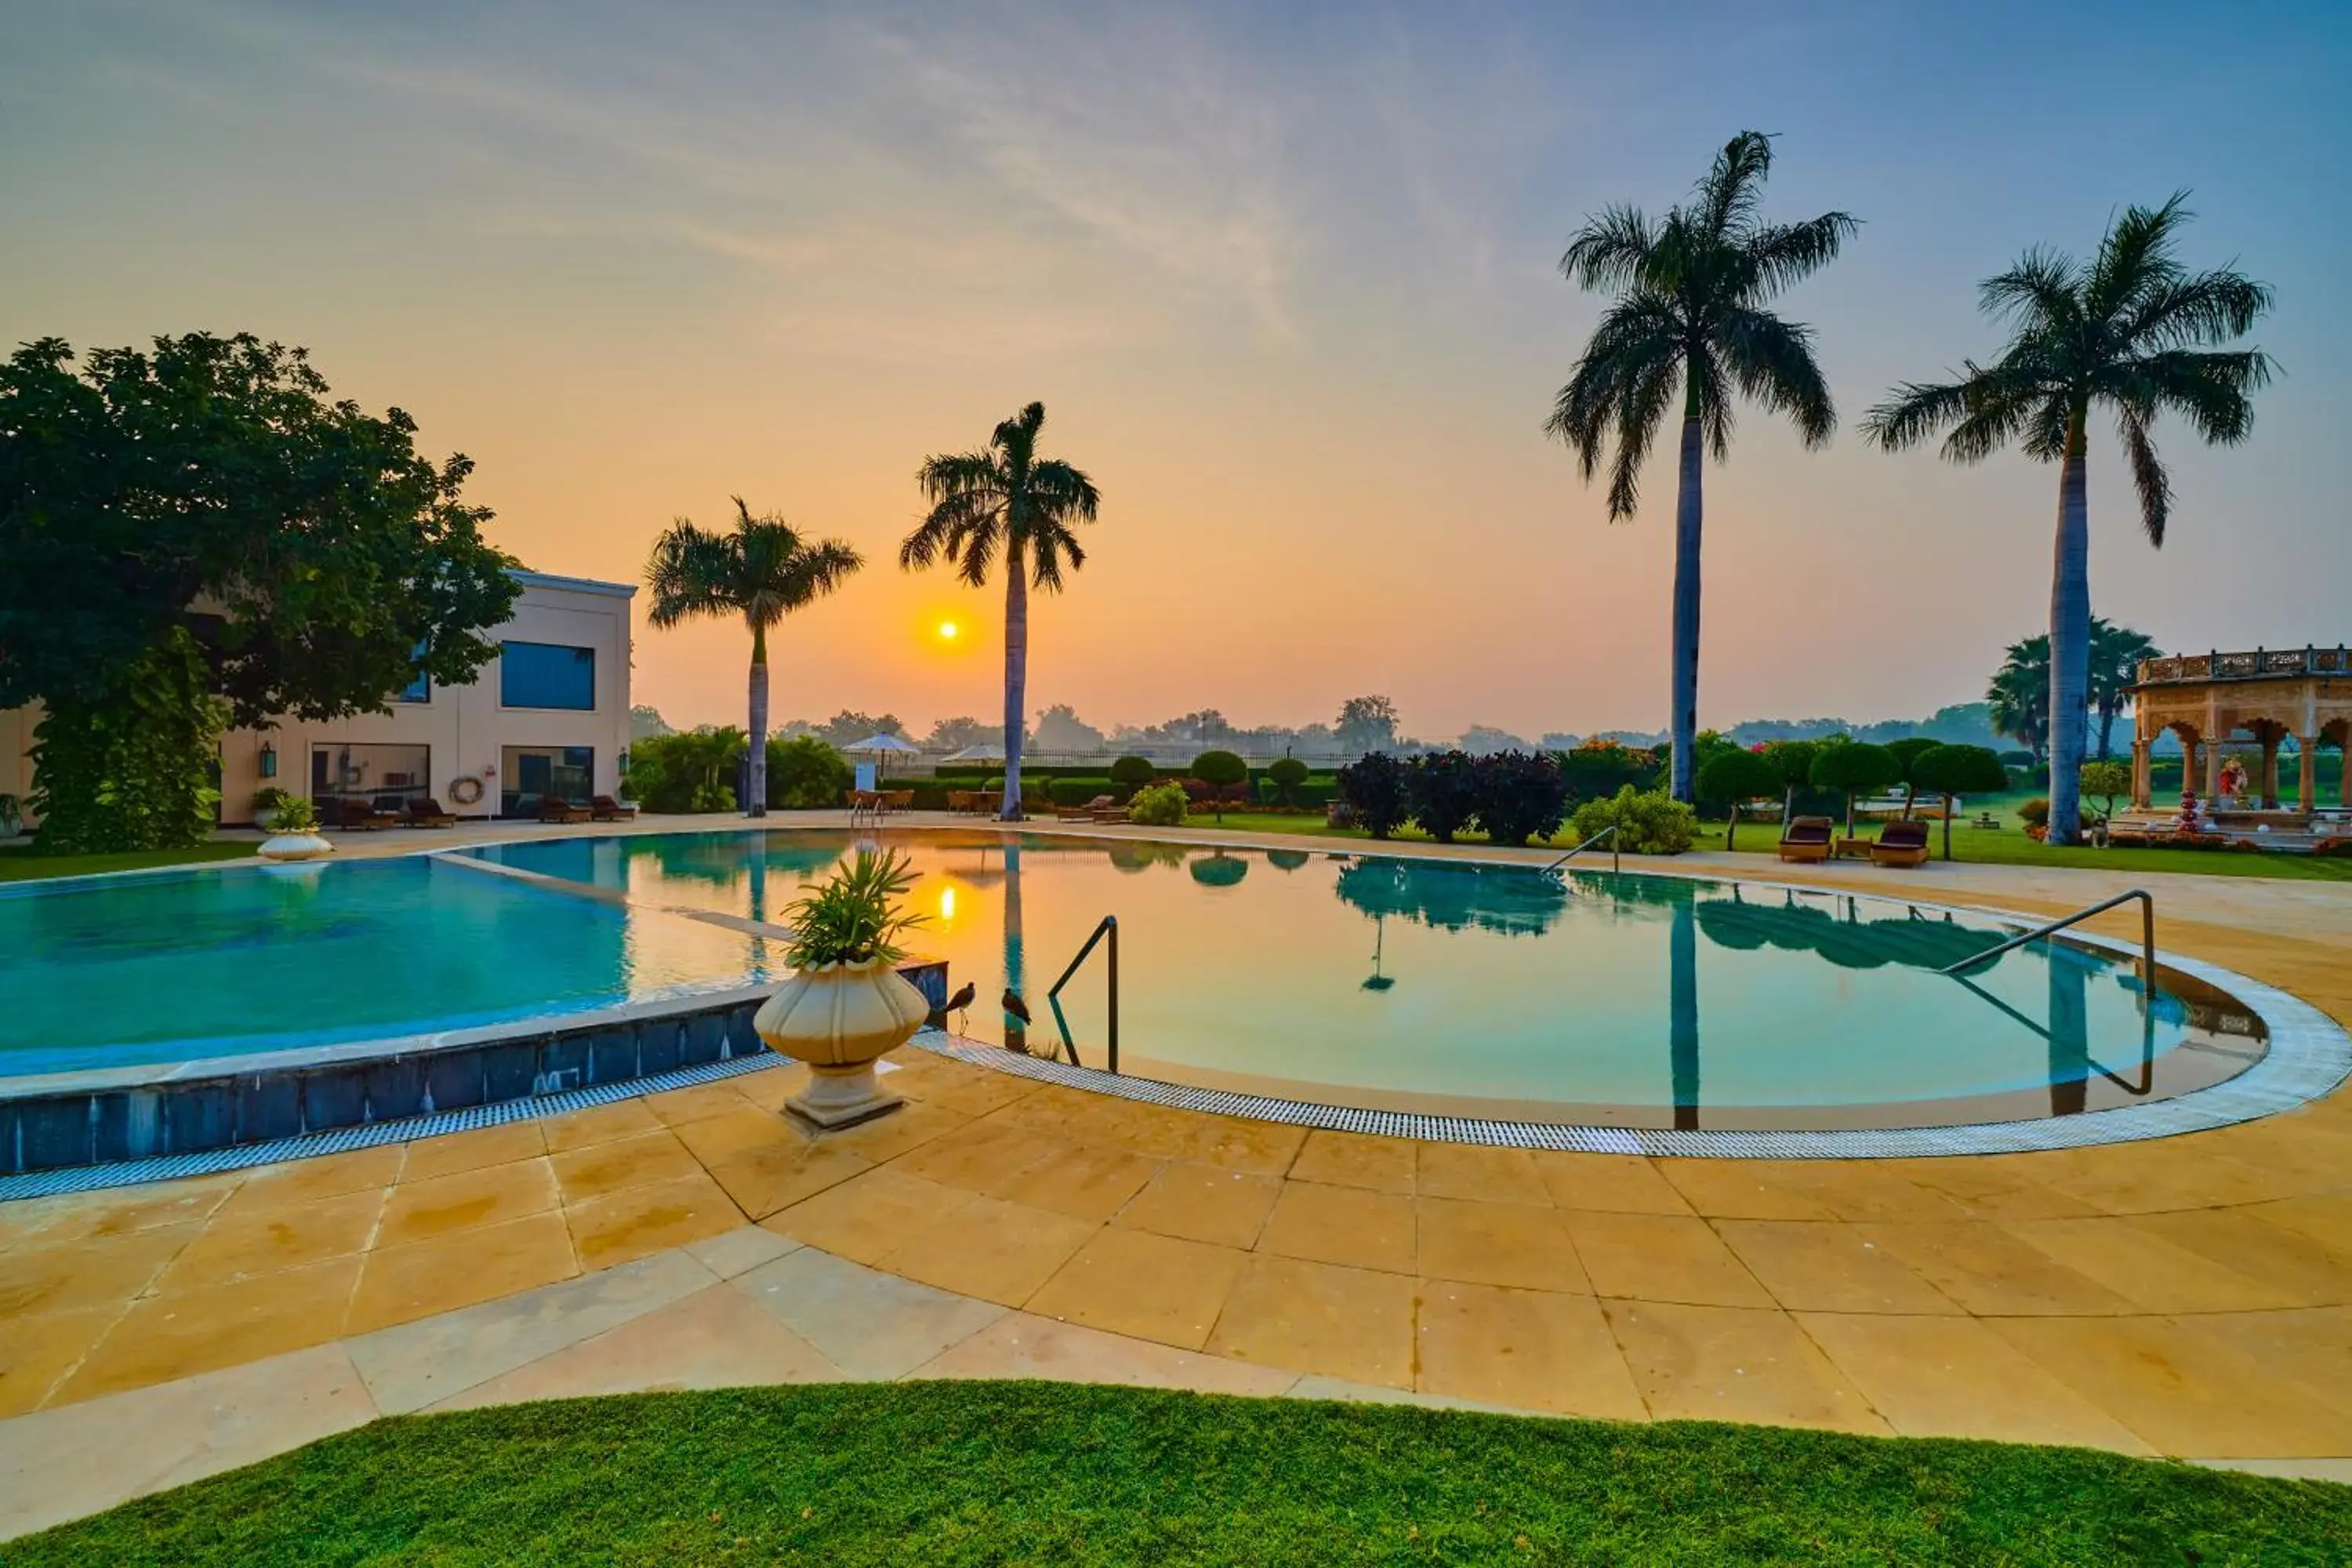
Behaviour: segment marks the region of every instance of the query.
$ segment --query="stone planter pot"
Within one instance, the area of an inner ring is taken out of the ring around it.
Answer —
[[[887,1113],[904,1102],[880,1088],[873,1067],[876,1060],[908,1039],[929,1016],[929,1004],[919,990],[895,972],[889,961],[877,959],[862,965],[831,964],[793,973],[757,1011],[752,1026],[772,1051],[808,1065],[813,1074],[809,1089],[786,1100],[787,1110],[822,1129],[847,1126]]]
[[[309,832],[274,834],[258,846],[257,854],[265,859],[282,862],[316,859],[333,853],[334,846],[319,834]]]

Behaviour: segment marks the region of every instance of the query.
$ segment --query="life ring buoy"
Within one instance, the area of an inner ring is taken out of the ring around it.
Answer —
[[[460,805],[470,805],[478,803],[483,798],[484,787],[480,779],[468,776],[453,781],[449,791],[452,800]]]

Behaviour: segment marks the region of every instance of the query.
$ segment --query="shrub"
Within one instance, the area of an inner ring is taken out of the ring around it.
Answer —
[[[1786,786],[1783,775],[1762,753],[1736,749],[1712,757],[1701,767],[1696,782],[1697,793],[1704,798],[1726,802],[1731,810],[1727,833],[1727,848],[1733,847],[1740,806],[1753,800],[1779,795]]]
[[[2130,764],[2116,760],[2095,761],[2083,763],[2080,773],[2080,790],[2083,795],[2102,797],[2105,804],[2105,815],[2110,818],[2114,816],[2116,798],[2131,794],[2133,784]]]
[[[1561,763],[1569,788],[1576,796],[1587,798],[1612,795],[1625,784],[1651,782],[1659,769],[1657,755],[1649,750],[1631,748],[1612,740],[1596,739],[1585,742],[1561,756]]]
[[[737,765],[749,743],[740,729],[709,728],[637,740],[630,748],[627,790],[647,813],[659,814],[722,812],[736,808],[733,786]],[[837,804],[838,795],[824,804]],[[772,749],[772,789],[774,781]]]
[[[1478,758],[1475,765],[1478,821],[1496,845],[1525,845],[1532,837],[1548,837],[1558,831],[1566,816],[1568,787],[1563,769],[1553,755],[1510,750]]]
[[[1338,771],[1336,786],[1358,825],[1366,828],[1374,839],[1386,839],[1412,816],[1406,765],[1386,752],[1373,752]]]
[[[1672,855],[1689,850],[1696,838],[1696,814],[1689,805],[1674,800],[1664,790],[1637,791],[1628,784],[1613,796],[1585,803],[1574,815],[1572,832],[1580,843],[1613,826],[1619,830],[1612,844],[1626,853]]]
[[[1180,826],[1185,821],[1189,805],[1186,791],[1172,781],[1149,784],[1137,791],[1128,807],[1129,821],[1140,825],[1168,826]]]
[[[1265,770],[1265,780],[1275,787],[1277,804],[1293,805],[1297,804],[1297,789],[1308,778],[1309,771],[1306,763],[1294,757],[1286,756],[1271,763]]]
[[[1895,755],[1883,747],[1862,742],[1846,742],[1822,746],[1813,758],[1810,780],[1816,787],[1838,791],[1844,798],[1847,834],[1853,834],[1854,800],[1856,795],[1890,787],[1900,779],[1902,769]]]
[[[844,756],[826,742],[814,734],[803,734],[788,740],[772,736],[767,742],[767,804],[771,808],[808,809],[839,805],[855,782],[855,772]]]
[[[220,736],[229,718],[229,705],[210,694],[211,670],[202,649],[185,627],[175,627],[131,663],[98,697],[51,700],[34,733],[32,804],[43,818],[38,839],[45,853],[70,854],[186,847],[205,843],[215,824],[218,794],[212,782]]]
[[[1197,756],[1189,770],[1192,778],[1209,786],[1212,792],[1211,802],[1221,822],[1223,806],[1236,797],[1237,786],[1245,785],[1249,778],[1247,763],[1238,754],[1227,750],[1211,750]]]
[[[1147,758],[1127,754],[1113,761],[1108,770],[1108,776],[1112,781],[1132,790],[1150,783],[1157,775],[1157,766]]]
[[[2018,807],[2018,816],[2028,828],[2046,828],[2050,813],[2050,804],[2046,797],[2037,797],[2027,801]]]
[[[1479,802],[1476,761],[1459,750],[1419,755],[1409,764],[1408,793],[1413,821],[1439,843],[1449,843],[1475,818]]]
[[[1085,805],[1102,795],[1120,796],[1130,793],[1118,787],[1107,777],[1066,777],[1051,780],[1046,786],[1046,794],[1056,806],[1074,806]]]

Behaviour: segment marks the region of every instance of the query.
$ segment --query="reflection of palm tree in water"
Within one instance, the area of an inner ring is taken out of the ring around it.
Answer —
[[[2048,952],[2048,1068],[2052,1116],[2080,1114],[2087,1109],[2087,1080],[2090,1071],[2087,1040],[2087,984],[2089,964],[2068,950],[2053,944]]]
[[[1696,1130],[1698,1126],[1700,1062],[1696,963],[1697,924],[1696,904],[1687,898],[1673,906],[1670,940],[1670,1057],[1675,1129]]]
[[[752,852],[747,858],[749,918],[756,923],[767,921],[767,866],[764,842],[755,840]]]
[[[1004,847],[1005,878],[1003,905],[1004,989],[1014,994],[1024,994],[1024,940],[1021,893],[1021,847],[1010,842]],[[1008,1011],[1003,1014],[1004,1046],[1026,1052],[1025,1024]]]

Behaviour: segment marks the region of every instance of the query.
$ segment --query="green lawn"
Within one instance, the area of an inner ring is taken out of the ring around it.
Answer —
[[[275,1459],[6,1546],[11,1568],[156,1563],[253,1568],[342,1564],[1094,1563],[1108,1564],[1405,1563],[2339,1563],[2352,1558],[2352,1488],[2268,1479],[2078,1450],[1685,1423],[1634,1426],[1035,1383],[802,1385],[595,1399],[386,1420]]]
[[[0,847],[0,881],[33,879],[235,859],[252,856],[258,844],[255,843],[209,843],[188,849],[144,851],[75,856],[43,855],[37,845]]]

